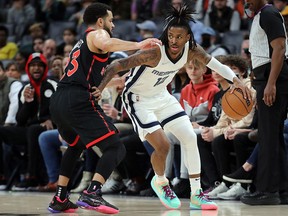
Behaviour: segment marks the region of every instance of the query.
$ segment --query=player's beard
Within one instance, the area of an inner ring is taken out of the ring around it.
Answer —
[[[104,30],[106,30],[110,36],[111,38],[112,36],[112,32],[105,24],[104,26]]]

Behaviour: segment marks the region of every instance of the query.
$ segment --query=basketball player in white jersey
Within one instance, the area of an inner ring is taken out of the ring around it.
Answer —
[[[158,47],[143,50],[112,64],[106,69],[106,73],[102,82],[98,87],[100,92],[117,72],[127,70],[131,68],[130,75],[127,76],[123,93],[123,99],[124,105],[132,121],[135,130],[143,141],[147,140],[155,149],[151,156],[151,161],[155,174],[151,182],[151,186],[162,202],[168,209],[178,209],[182,204],[175,194],[171,189],[168,181],[164,174],[166,157],[170,146],[169,142],[162,128],[174,134],[180,141],[185,155],[184,160],[188,170],[191,188],[190,209],[217,210],[217,205],[211,201],[203,194],[200,183],[200,159],[197,144],[197,139],[190,121],[184,110],[178,102],[167,90],[166,86],[170,83],[177,72],[187,62],[195,58],[206,65],[213,70],[218,72],[225,78],[233,82],[235,87],[241,88],[245,96],[251,99],[249,90],[241,82],[230,68],[222,64],[214,58],[207,54],[200,46],[195,44],[193,34],[189,26],[189,22],[192,18],[192,11],[188,6],[184,5],[178,10],[172,7],[166,19],[167,23],[160,38],[163,44]]]

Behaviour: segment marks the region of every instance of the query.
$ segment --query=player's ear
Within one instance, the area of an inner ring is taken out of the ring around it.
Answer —
[[[101,18],[98,18],[97,23],[100,27],[103,27],[104,26],[104,22],[103,18],[99,17]]]
[[[190,39],[191,35],[189,34],[187,34],[186,39],[188,42]]]

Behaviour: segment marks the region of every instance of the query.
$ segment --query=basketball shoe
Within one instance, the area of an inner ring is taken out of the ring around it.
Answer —
[[[100,189],[99,189],[95,191],[97,192],[92,192],[90,193],[86,190],[83,191],[78,200],[76,203],[79,207],[84,208],[91,209],[101,213],[108,214],[117,214],[119,211],[119,209],[106,201],[102,197],[102,193]]]
[[[78,208],[78,206],[73,203],[69,200],[69,197],[68,197],[64,200],[62,202],[58,196],[54,196],[52,201],[50,203],[48,209],[51,213],[59,213],[63,212],[68,213],[74,213]]]
[[[170,209],[176,209],[180,208],[181,204],[180,200],[178,198],[174,192],[172,190],[169,185],[169,182],[165,182],[161,184],[158,184],[156,181],[156,177],[154,176],[151,181],[151,186],[154,191],[157,195],[164,206]]]
[[[210,200],[209,199],[203,192],[202,189],[198,189],[195,194],[191,194],[190,201],[190,209],[201,210],[217,210],[218,206],[217,208],[217,204]]]

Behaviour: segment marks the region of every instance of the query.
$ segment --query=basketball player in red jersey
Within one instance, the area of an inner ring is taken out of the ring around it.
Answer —
[[[113,21],[113,16],[110,7],[104,4],[98,3],[94,3],[87,8],[84,14],[83,19],[88,28],[83,38],[79,40],[72,50],[69,57],[69,61],[65,69],[65,73],[58,85],[57,91],[52,95],[50,107],[52,118],[57,125],[59,132],[62,137],[69,145],[63,157],[60,170],[60,174],[56,193],[47,209],[53,213],[64,212],[74,212],[78,206],[109,214],[118,213],[120,210],[103,199],[101,193],[101,187],[114,169],[124,157],[125,153],[125,147],[121,144],[117,134],[117,130],[97,103],[97,101],[100,97],[100,93],[96,88],[100,83],[103,77],[108,58],[109,52],[142,49],[148,46],[152,46],[156,43],[162,43],[157,39],[148,39],[139,43],[125,41],[111,37],[114,26]],[[84,149],[89,148],[95,145],[104,153],[98,162],[95,174],[89,187],[81,195],[76,205],[70,201],[67,192],[67,186],[77,160]]]

